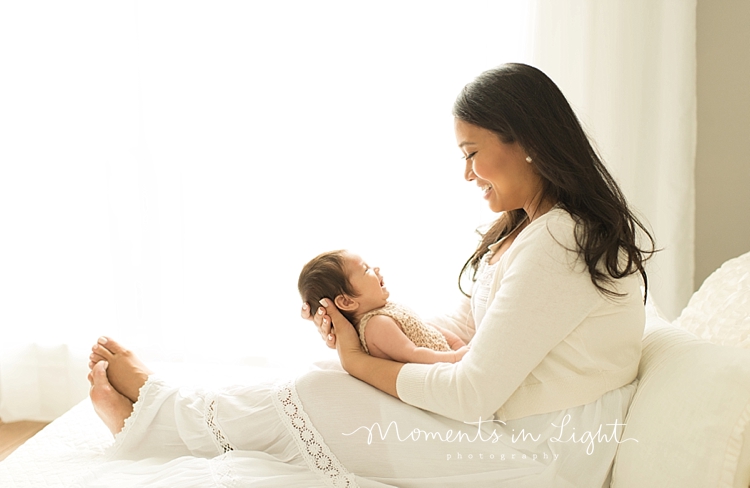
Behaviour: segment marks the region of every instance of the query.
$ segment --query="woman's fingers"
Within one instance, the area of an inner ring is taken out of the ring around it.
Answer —
[[[315,323],[316,327],[320,328],[322,324],[322,320],[326,312],[325,308],[321,307],[317,308],[316,314],[311,314],[309,305],[307,303],[303,303],[300,314],[303,319],[307,320],[311,320]]]
[[[334,348],[335,346],[335,339],[331,341],[333,334],[331,328],[332,321],[325,307],[319,307],[313,319],[321,336],[328,346]]]
[[[310,313],[310,309],[309,305],[306,302],[302,305],[301,309],[301,313],[300,314],[303,319],[307,320],[311,320],[312,318],[311,314]]]
[[[356,364],[356,358],[366,353],[362,349],[357,331],[349,321],[330,300],[324,298],[320,302],[325,311],[324,320],[332,324],[332,333],[336,349],[339,356],[342,367],[347,371],[351,373],[350,368]]]
[[[335,348],[335,335],[331,329],[331,318],[326,314],[326,310],[322,307],[318,308],[315,314],[311,314],[310,308],[307,303],[303,303],[300,314],[303,319],[313,321],[313,322],[321,337],[329,348]]]
[[[318,329],[321,336],[326,343],[329,348],[336,348],[336,339],[335,332],[332,327],[332,321],[329,315],[326,314],[325,309],[320,309],[324,312],[320,316],[320,325]]]
[[[325,314],[322,317],[321,327],[319,329],[322,337],[326,343],[329,348],[336,348],[336,337],[335,332],[332,327],[332,321],[329,315]]]
[[[352,325],[341,313],[335,305],[330,305],[330,300],[323,299],[320,304],[324,306],[327,313],[327,318],[333,326],[332,334],[334,334],[335,344],[340,356],[353,351],[360,352],[361,348],[358,335],[355,329]]]

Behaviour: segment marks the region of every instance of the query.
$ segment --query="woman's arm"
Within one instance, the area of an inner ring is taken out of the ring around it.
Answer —
[[[406,336],[394,319],[384,315],[376,315],[367,322],[364,334],[371,355],[385,359],[390,359],[404,363],[414,363],[433,364],[439,362],[455,363],[465,355],[468,349],[457,351],[461,346],[454,348],[450,351],[437,351],[424,347],[418,347]],[[463,344],[457,336],[449,333],[454,339]]]
[[[456,364],[404,364],[397,377],[397,393],[404,402],[457,420],[476,421],[478,417],[489,418],[507,401],[529,375],[559,343],[563,341],[604,300],[594,286],[584,265],[578,262],[575,250],[574,222],[570,219],[562,224],[545,219],[544,223],[527,227],[504,257],[504,266],[497,271],[503,274],[496,293],[472,341],[472,352]]]

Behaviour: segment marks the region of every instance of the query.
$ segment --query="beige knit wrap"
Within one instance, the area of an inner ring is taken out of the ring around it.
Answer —
[[[384,307],[370,311],[362,316],[358,325],[360,341],[365,351],[369,353],[365,338],[365,330],[368,320],[376,315],[385,315],[394,319],[404,333],[416,346],[428,348],[437,351],[450,351],[451,349],[442,333],[430,325],[423,323],[415,313],[406,307],[389,301]]]

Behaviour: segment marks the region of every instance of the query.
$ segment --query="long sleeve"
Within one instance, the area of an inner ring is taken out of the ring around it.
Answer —
[[[575,252],[574,223],[567,213],[558,211],[546,218],[542,217],[524,230],[501,259],[496,276],[499,282],[487,312],[472,341],[472,348],[460,363],[427,365],[407,364],[402,368],[397,381],[398,396],[407,403],[452,418],[467,421],[490,418],[515,395],[520,399],[503,417],[510,418],[557,410],[593,401],[607,391],[631,382],[637,371],[643,322],[639,323],[638,298],[632,295],[639,289],[632,276],[619,281],[618,287],[628,294],[620,303],[603,297],[592,283],[589,274]]]

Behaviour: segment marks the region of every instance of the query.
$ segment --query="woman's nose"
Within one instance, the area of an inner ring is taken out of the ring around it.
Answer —
[[[473,171],[473,165],[469,162],[467,162],[465,169],[464,176],[465,180],[470,182],[476,179],[476,175]]]

